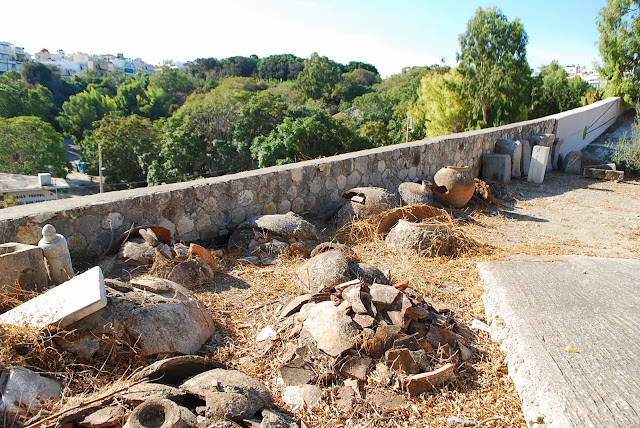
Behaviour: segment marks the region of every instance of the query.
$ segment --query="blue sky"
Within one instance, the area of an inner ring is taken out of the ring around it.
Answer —
[[[373,63],[384,76],[399,73],[403,67],[439,63],[444,56],[448,65],[455,66],[459,34],[465,31],[467,23],[478,7],[498,6],[510,20],[520,19],[529,37],[528,60],[534,68],[556,59],[563,65],[576,64],[591,66],[599,58],[596,43],[598,39],[596,20],[599,10],[606,5],[606,0],[532,0],[489,1],[455,0],[436,1],[428,0],[232,0],[224,1],[180,0],[111,0],[107,2],[69,0],[63,3],[40,0],[25,2],[5,2],[2,7],[4,17],[0,26],[0,39],[23,47],[32,54],[45,47],[50,51],[64,49],[66,53],[81,51],[89,53],[122,53],[127,57],[140,57],[154,65],[164,59],[184,61],[202,57],[224,58],[235,55],[257,55],[261,58],[272,54],[289,53],[308,58],[313,51],[344,64],[352,60]]]

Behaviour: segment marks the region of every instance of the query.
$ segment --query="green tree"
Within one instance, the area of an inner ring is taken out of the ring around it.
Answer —
[[[599,68],[600,76],[608,81],[604,90],[607,96],[621,96],[628,104],[639,100],[640,94],[640,0],[607,0],[607,6],[601,9],[597,21],[598,27],[600,32],[599,49],[603,62],[603,66]]]
[[[495,7],[488,9],[478,8],[474,16],[467,24],[467,31],[459,36],[460,52],[456,55],[459,62],[458,70],[463,76],[462,84],[466,94],[473,102],[474,122],[481,127],[496,126],[517,121],[526,118],[526,111],[530,96],[530,78],[531,72],[526,57],[526,47],[528,40],[526,33],[518,18],[510,23],[501,10]]]
[[[579,77],[569,80],[567,72],[559,65],[557,61],[552,61],[550,64],[542,67],[539,75],[534,80],[532,92],[532,104],[529,117],[534,118],[542,117],[579,107],[583,105],[582,99],[590,89],[589,85]]]
[[[70,166],[66,158],[66,153],[62,137],[50,124],[37,117],[31,116],[21,116],[12,118],[0,118],[0,171],[10,173],[29,175],[50,171],[53,176],[60,177],[66,176]]]
[[[268,57],[260,59],[257,64],[257,77],[263,79],[271,79],[283,81],[296,79],[298,75],[304,68],[304,60],[296,56],[289,54],[282,54],[280,55],[272,55]]]
[[[21,70],[21,74],[26,83],[34,87],[41,85],[47,88],[51,93],[51,100],[55,108],[50,114],[51,122],[56,113],[56,109],[60,109],[63,103],[67,101],[71,96],[76,94],[83,89],[79,83],[61,78],[60,71],[57,67],[36,62],[31,63],[24,63]]]
[[[173,69],[167,66],[164,66],[158,69],[154,75],[150,77],[149,84],[150,87],[159,88],[163,89],[167,94],[183,94],[188,95],[195,89],[195,85],[193,81],[185,70]]]
[[[136,115],[124,116],[118,113],[113,112],[96,122],[96,130],[80,143],[82,151],[82,159],[89,163],[89,173],[98,175],[98,144],[101,145],[105,182],[113,183],[124,182],[128,183],[146,181],[148,168],[157,156],[160,134],[154,127],[150,120]]]
[[[17,72],[10,72],[0,76],[0,117],[8,118],[19,116],[36,116],[47,121],[49,111],[53,107],[51,103],[51,92],[45,87],[38,84],[34,89],[30,89]]]
[[[422,78],[420,87],[418,89],[418,99],[409,114],[414,118],[414,127],[426,128],[424,135],[429,137],[461,132],[467,128],[471,109],[468,99],[462,92],[461,85],[462,77],[455,70],[443,75],[433,71]]]
[[[333,61],[324,56],[321,56],[314,52],[309,59],[304,62],[304,69],[298,76],[296,80],[296,89],[306,97],[315,100],[321,100],[328,104],[332,99],[333,91],[336,84],[340,81],[342,72],[340,64]]]
[[[379,75],[371,71],[359,68],[343,74],[341,80],[335,84],[333,91],[334,98],[338,99],[342,102],[350,102],[355,98],[369,92],[373,91],[372,86],[380,81]]]
[[[379,73],[376,67],[371,64],[355,61],[351,61],[344,67],[344,71],[347,72],[351,72],[358,69],[366,70],[371,72],[379,76]]]
[[[224,74],[228,77],[252,77],[256,72],[256,68],[258,60],[256,55],[250,57],[236,56],[225,59],[222,61]]]
[[[261,87],[252,78],[228,78],[223,80],[219,86],[205,94],[192,94],[184,105],[173,114],[164,125],[161,146],[160,158],[149,175],[149,182],[160,183],[168,179],[185,180],[194,176],[217,174],[230,171],[237,171],[239,166],[248,162],[240,158],[233,144],[233,125],[240,109]]]
[[[110,112],[116,110],[116,106],[113,100],[108,96],[103,95],[94,88],[90,89],[71,97],[69,101],[65,102],[62,107],[62,112],[58,119],[62,129],[79,143],[84,137],[86,131],[90,131],[94,129],[94,122],[101,119]]]
[[[177,97],[168,94],[162,88],[149,86],[149,77],[146,75],[142,75],[135,78],[131,78],[124,84],[118,87],[114,100],[117,110],[127,115],[136,114],[155,120],[164,117],[168,117],[176,106]]]
[[[332,118],[322,109],[309,109],[303,108],[301,112],[304,116],[298,118],[296,110],[292,112],[292,117],[288,117],[267,137],[257,137],[251,149],[252,154],[259,167],[278,165],[369,148],[368,142],[356,133],[347,120]]]

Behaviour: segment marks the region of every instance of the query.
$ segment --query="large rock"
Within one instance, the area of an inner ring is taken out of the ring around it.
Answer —
[[[273,234],[288,238],[317,239],[317,232],[315,226],[305,220],[300,216],[292,212],[285,214],[263,215],[251,218],[240,224],[237,229],[258,229],[265,230]]]
[[[167,384],[178,385],[188,378],[214,368],[219,368],[219,365],[208,360],[203,357],[194,355],[185,355],[165,359],[155,362],[136,373],[132,376],[132,380],[137,381],[145,378],[153,381],[157,380]]]
[[[350,317],[346,315],[331,301],[326,301],[315,304],[309,309],[307,317],[303,324],[304,327],[316,342],[318,348],[333,357],[340,355],[345,351],[352,348],[356,345],[356,337],[358,330]]]
[[[335,286],[351,279],[349,272],[349,262],[339,250],[331,250],[320,254],[310,259],[301,266],[297,272],[299,281],[305,290],[312,293],[332,290]]]
[[[396,207],[399,203],[397,196],[383,188],[371,187],[361,187],[351,189],[342,196],[349,201],[336,213],[336,223],[340,227],[353,220],[363,219],[380,213],[386,210]]]
[[[388,234],[385,240],[386,246],[395,251],[402,252],[409,251],[431,256],[438,255],[446,255],[452,253],[452,236],[448,227],[444,224],[430,223],[417,223],[400,220]]]
[[[246,397],[247,408],[242,412],[243,418],[249,418],[262,408],[270,407],[273,405],[271,396],[267,388],[258,380],[239,371],[235,370],[213,369],[195,376],[182,384],[180,388],[185,391],[206,400],[208,393],[217,392],[232,394],[237,394]]]
[[[521,167],[522,149],[522,145],[519,140],[498,139],[495,144],[495,153],[500,154],[506,154],[510,156],[511,160],[511,178],[517,178],[521,177]]]
[[[165,272],[168,274],[167,279],[180,284],[189,289],[199,286],[214,283],[214,270],[207,264],[192,260],[187,261],[175,264],[171,264],[161,268],[160,272]]]

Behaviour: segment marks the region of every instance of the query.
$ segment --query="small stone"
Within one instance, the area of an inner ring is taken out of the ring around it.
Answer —
[[[279,370],[281,378],[285,386],[294,386],[308,383],[314,378],[314,373],[311,368],[307,365],[302,357],[297,357],[287,364],[281,366]]]
[[[394,349],[388,350],[385,354],[385,362],[391,369],[400,371],[404,371],[406,373],[411,374],[420,373],[420,368],[414,359],[410,351],[405,348],[400,349]]]
[[[303,324],[305,329],[308,330],[311,336],[316,342],[319,349],[334,357],[355,346],[356,342],[355,336],[357,329],[351,318],[342,312],[332,302],[328,301],[315,304],[309,311],[307,318]]]
[[[210,252],[201,246],[197,245],[198,244],[191,243],[189,247],[189,253],[199,257],[214,270],[217,269],[217,263],[215,259]]]
[[[259,426],[261,428],[297,428],[298,424],[294,420],[288,416],[272,409],[262,409],[262,420]]]
[[[270,340],[274,340],[277,336],[277,334],[275,330],[269,325],[268,325],[262,329],[258,334],[256,337],[256,342],[260,342]]]
[[[175,257],[171,247],[168,245],[163,243],[159,243],[156,247],[156,251],[160,253],[161,255],[167,259],[173,260]]]
[[[429,315],[429,311],[423,307],[421,306],[413,306],[408,308],[407,309],[405,314],[409,319],[414,320],[420,320],[425,319]]]
[[[371,358],[367,356],[363,356],[359,357],[347,357],[342,363],[338,371],[344,376],[362,381],[366,381],[367,377],[367,373],[368,369],[372,362]]]
[[[206,407],[207,405],[206,416],[209,418],[219,418],[230,419],[236,421],[240,421],[247,417],[251,417],[255,412],[252,408],[247,398],[242,394],[234,392],[229,392],[209,391],[206,395]]]
[[[344,290],[342,294],[344,300],[349,302],[352,306],[352,310],[357,314],[366,314],[368,313],[367,309],[362,301],[361,296],[361,287],[358,283],[357,285],[353,285]]]
[[[189,248],[185,245],[181,243],[175,243],[173,247],[174,251],[176,255],[175,257],[182,260],[187,260],[189,256]]]
[[[369,292],[373,299],[373,303],[382,307],[391,305],[394,301],[400,292],[398,289],[392,286],[375,283],[373,283],[371,287]]]
[[[467,427],[474,427],[477,425],[475,421],[471,420],[463,419],[459,417],[454,416],[447,419],[447,423],[450,425],[456,426]]]
[[[368,315],[360,314],[356,314],[353,318],[354,322],[356,322],[362,328],[370,328],[374,326],[375,324],[375,319],[372,317]]]
[[[131,283],[134,287],[152,292],[157,294],[170,293],[173,289],[171,282],[160,278],[137,278],[131,281]]]
[[[351,263],[349,266],[351,274],[365,283],[368,284],[378,283],[383,284],[388,284],[389,282],[386,276],[380,269],[373,265],[364,263]]]
[[[322,400],[322,391],[318,386],[312,385],[300,385],[296,386],[287,386],[285,389],[282,397],[285,404],[291,411],[298,412],[305,408],[311,410],[318,408]]]
[[[302,306],[310,301],[312,294],[305,294],[295,298],[285,305],[280,313],[280,317],[283,318],[287,317],[299,311]]]
[[[338,393],[338,398],[336,405],[338,411],[344,414],[351,414],[356,401],[356,393],[352,387],[344,385],[339,388]]]
[[[138,231],[139,233],[145,241],[146,242],[150,245],[154,247],[158,245],[159,241],[157,236],[153,231],[153,230],[149,228],[145,229],[141,228]]]

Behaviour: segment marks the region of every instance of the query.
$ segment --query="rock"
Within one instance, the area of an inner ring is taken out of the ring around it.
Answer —
[[[178,243],[174,244],[173,249],[175,253],[175,257],[182,260],[187,260],[189,256],[189,248],[185,245],[181,243]]]
[[[12,421],[21,415],[33,415],[38,413],[43,403],[60,397],[62,392],[62,386],[60,381],[42,376],[37,373],[25,368],[16,366],[9,369],[7,379],[2,391],[0,399],[0,413],[4,413],[8,420]]]
[[[128,332],[134,337],[140,337],[138,342],[144,356],[171,354],[195,354],[200,348],[215,332],[215,324],[207,308],[196,300],[174,304],[166,303],[160,303],[133,309],[131,315],[127,317],[126,327]]]
[[[581,151],[572,151],[562,158],[560,169],[562,172],[574,174],[582,174],[582,161],[583,157]]]
[[[355,322],[362,328],[369,328],[373,327],[375,323],[375,319],[369,315],[357,314],[353,317],[354,322]]]
[[[271,409],[262,409],[262,421],[259,428],[298,428],[299,425],[290,417],[286,415]]]
[[[386,246],[394,251],[403,252],[409,251],[430,256],[451,254],[453,250],[452,243],[452,237],[450,229],[446,224],[436,223],[415,223],[404,220],[399,220],[397,224],[390,230],[385,239]]]
[[[297,272],[300,283],[308,292],[323,292],[332,290],[336,285],[350,280],[348,261],[339,250],[331,250],[313,257],[300,267]]]
[[[350,263],[349,267],[351,275],[359,279],[363,282],[367,284],[371,284],[375,283],[382,284],[390,284],[384,273],[378,268],[376,266],[364,263]]]
[[[183,428],[180,409],[178,405],[172,401],[165,399],[151,399],[137,406],[130,415],[128,420],[124,428]]]
[[[366,218],[397,206],[398,204],[398,199],[395,195],[383,188],[371,187],[361,187],[351,189],[342,196],[349,201],[336,213],[336,223],[340,227],[353,220]]]
[[[447,422],[448,424],[453,426],[470,427],[474,427],[477,425],[475,421],[461,418],[459,417],[453,416],[449,418],[448,417]]]
[[[312,294],[305,294],[295,298],[285,305],[280,313],[280,317],[283,318],[287,317],[299,311],[302,306],[310,301]]]
[[[229,419],[235,421],[240,421],[254,415],[256,411],[249,401],[248,397],[236,392],[229,392],[209,391],[206,395],[206,414],[207,418],[218,419]]]
[[[213,270],[217,269],[217,263],[215,259],[208,250],[203,247],[193,243],[191,243],[189,247],[189,254],[196,256],[202,259],[204,263],[205,263]]]
[[[0,323],[27,327],[35,329],[40,329],[50,325],[65,327],[97,311],[106,306],[107,300],[103,276],[100,267],[95,267],[82,274],[75,276],[68,281],[55,287],[0,315]]]
[[[432,205],[434,202],[434,198],[431,186],[426,181],[422,181],[422,183],[404,182],[399,185],[398,192],[405,205],[422,204]]]
[[[199,424],[198,427],[204,426],[207,428],[243,428],[238,424],[229,420],[218,419],[214,420],[207,420],[206,423]]]
[[[274,340],[277,336],[277,334],[275,330],[269,325],[268,325],[262,329],[257,335],[256,338],[256,342],[260,342],[270,340]]]
[[[391,349],[385,352],[385,362],[391,369],[405,372],[406,373],[411,374],[420,373],[420,367],[414,359],[410,351],[405,348],[400,349]]]
[[[341,312],[331,301],[317,303],[310,308],[307,318],[302,325],[316,342],[318,348],[331,356],[335,357],[356,345],[356,340],[357,328],[350,317]]]
[[[347,245],[335,242],[325,242],[317,245],[311,252],[310,256],[312,258],[324,252],[331,250],[337,250],[341,251],[346,258],[350,260],[357,260],[357,253]]]
[[[161,278],[153,277],[148,278],[142,277],[131,280],[130,282],[133,287],[145,290],[150,291],[157,294],[170,293],[173,289],[173,284],[169,281]]]
[[[287,386],[284,391],[282,398],[288,408],[294,412],[298,412],[305,408],[311,410],[318,408],[322,400],[322,391],[318,386],[312,385],[300,385],[296,386]]]
[[[510,178],[521,178],[521,167],[522,149],[522,145],[519,140],[498,139],[495,144],[495,153],[500,154],[506,154],[510,156],[511,160],[510,164],[511,166],[511,173]]]
[[[185,379],[211,369],[220,367],[218,363],[214,363],[202,357],[194,355],[177,356],[157,361],[136,373],[132,376],[132,380],[136,381],[147,378],[151,381],[161,381],[166,384],[177,385],[181,384]]]
[[[108,286],[114,289],[123,293],[127,293],[133,291],[133,287],[129,284],[125,282],[115,279],[105,278],[104,281],[106,286]]]
[[[349,287],[342,292],[342,296],[345,301],[351,304],[352,310],[357,314],[366,314],[368,313],[367,309],[362,301],[361,294],[361,285],[357,284]]]
[[[340,364],[338,371],[344,376],[362,381],[366,381],[367,377],[367,373],[370,366],[372,362],[371,358],[367,356],[349,356],[344,359]]]
[[[338,393],[338,398],[339,398],[336,402],[336,407],[340,413],[347,414],[351,414],[353,410],[354,405],[356,401],[356,393],[352,387],[344,385],[339,388]]]
[[[285,386],[294,386],[308,383],[316,376],[310,366],[308,366],[302,357],[298,356],[290,362],[280,367],[279,372],[280,372],[280,376]]]
[[[367,401],[372,405],[383,412],[389,412],[397,410],[402,407],[408,404],[403,396],[394,392],[382,390],[372,390],[367,396]]]
[[[199,428],[197,417],[192,411],[185,407],[179,406],[180,410],[181,418],[183,422],[183,428]]]
[[[182,285],[188,289],[192,289],[198,286],[210,284],[214,283],[214,271],[209,265],[193,260],[167,265],[161,267],[158,272],[166,276],[168,280]]]
[[[138,232],[144,240],[144,241],[150,245],[156,247],[159,243],[159,241],[157,236],[153,230],[154,229],[148,228],[144,229],[140,228]]]
[[[0,266],[2,266],[0,273],[0,290],[14,287],[18,283],[23,290],[42,292],[47,287],[49,279],[47,273],[43,256],[43,250],[37,246],[13,242],[0,244]]]
[[[300,216],[292,212],[285,214],[281,214],[263,215],[251,218],[240,224],[237,229],[256,229],[265,230],[273,234],[288,238],[317,239],[317,232],[315,226],[305,220]]]
[[[123,425],[126,418],[125,409],[121,406],[107,406],[90,414],[80,421],[78,425],[86,427],[97,428],[106,428]]]
[[[410,395],[415,396],[430,390],[431,388],[440,386],[452,380],[455,376],[454,372],[455,367],[452,363],[448,363],[436,370],[425,373],[422,373],[410,376],[405,379],[406,388]]]
[[[260,409],[272,406],[272,399],[268,390],[260,381],[241,372],[236,370],[213,369],[195,376],[182,384],[180,388],[189,393],[205,399],[208,392],[215,391],[239,394],[247,398],[249,405],[245,413],[249,418]]]
[[[162,384],[147,382],[143,382],[132,386],[125,391],[116,395],[116,398],[121,401],[136,406],[150,399],[167,399],[181,404],[186,402],[189,396],[184,392],[177,388]]]
[[[391,305],[394,301],[400,292],[398,289],[392,286],[377,283],[373,283],[370,288],[369,294],[371,294],[373,303],[377,306],[381,307],[385,307]]]

